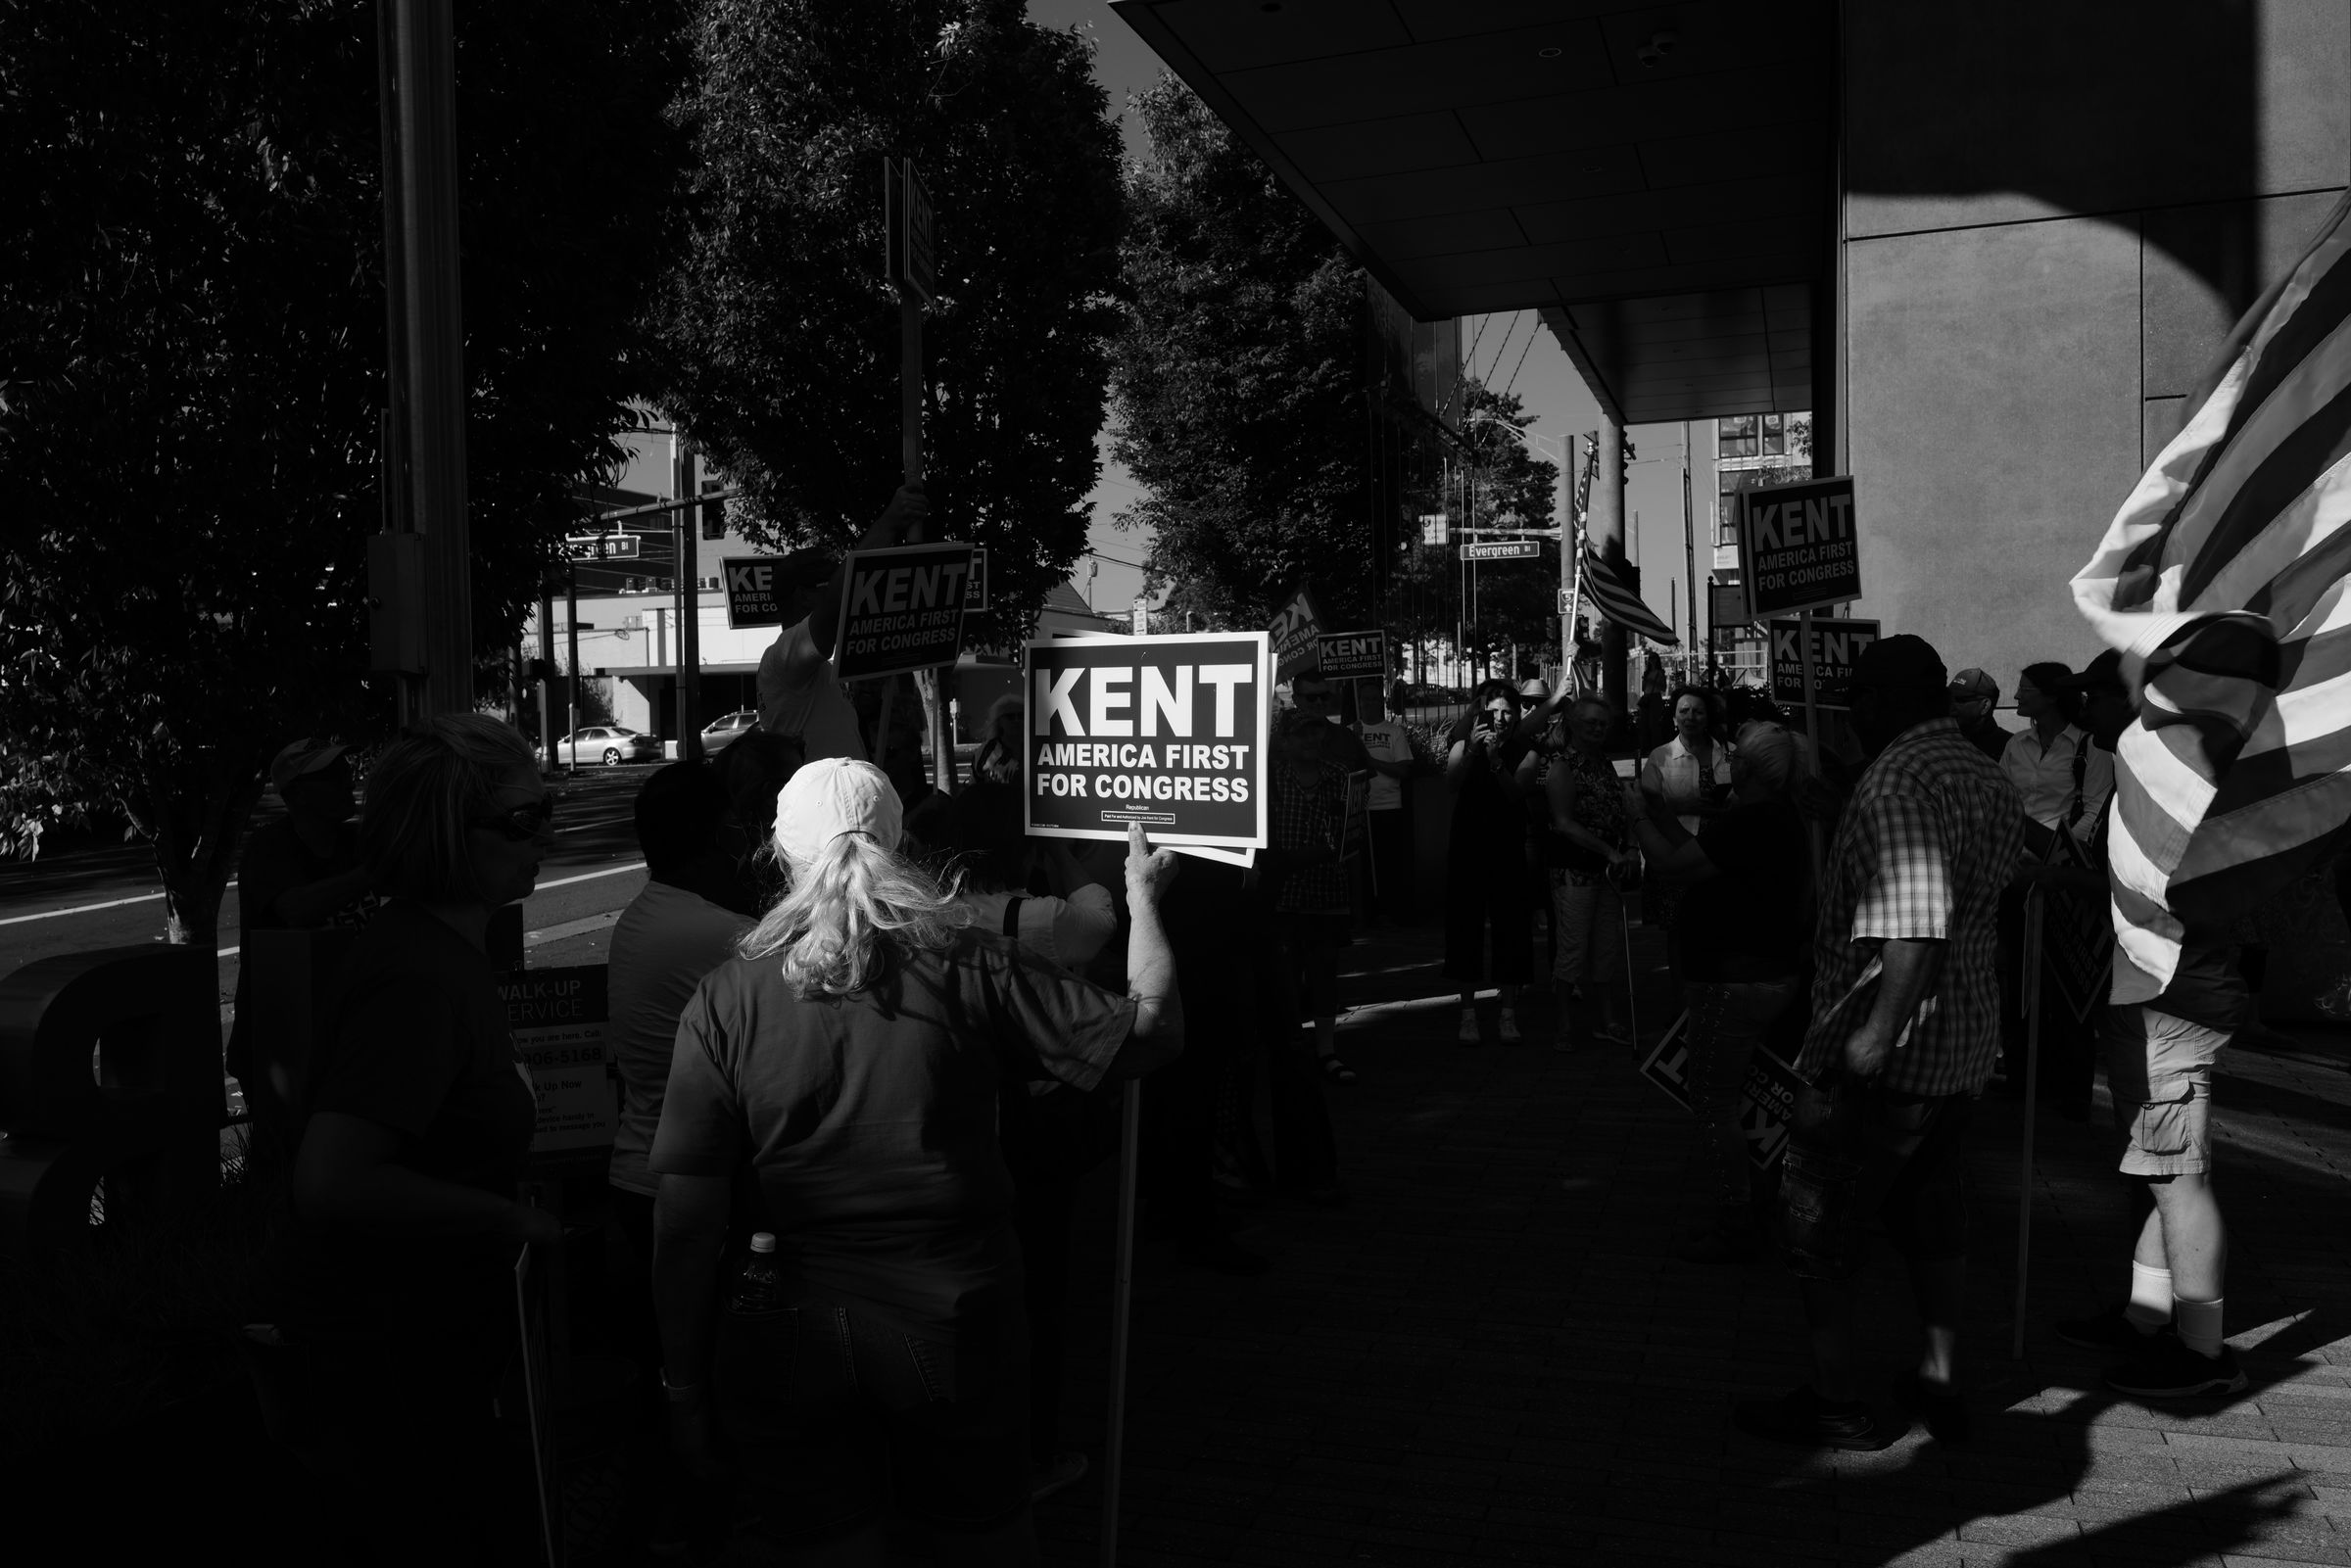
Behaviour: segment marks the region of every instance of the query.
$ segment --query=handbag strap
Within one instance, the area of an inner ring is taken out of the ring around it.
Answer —
[[[1007,900],[1000,932],[1009,939],[1018,939],[1018,927],[1020,910],[1026,899],[1022,896],[1013,896]]]

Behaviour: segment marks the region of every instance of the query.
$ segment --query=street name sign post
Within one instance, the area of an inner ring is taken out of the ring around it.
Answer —
[[[1271,639],[1266,632],[1136,636],[1105,635],[1032,641],[1027,644],[1024,695],[1029,766],[1024,775],[1026,832],[1032,835],[1124,842],[1130,824],[1140,824],[1152,841],[1180,849],[1253,851],[1267,845],[1267,748],[1272,689]]]
[[[1880,622],[1872,619],[1813,618],[1782,618],[1768,621],[1773,700],[1793,703],[1806,700],[1806,653],[1811,667],[1812,700],[1824,711],[1846,711],[1849,706],[1847,690],[1856,659],[1881,636]]]
[[[1540,557],[1541,550],[1540,543],[1532,540],[1510,540],[1467,543],[1458,546],[1462,559],[1470,560],[1531,559]]]

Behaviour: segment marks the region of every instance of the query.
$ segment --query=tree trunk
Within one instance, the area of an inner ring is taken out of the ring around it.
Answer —
[[[248,758],[240,769],[216,756],[197,766],[150,765],[147,771],[147,810],[153,832],[157,866],[165,890],[167,941],[177,944],[217,947],[220,904],[235,869],[245,832],[264,786],[261,768]]]

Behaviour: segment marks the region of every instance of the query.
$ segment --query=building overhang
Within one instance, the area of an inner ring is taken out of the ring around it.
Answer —
[[[1111,0],[1120,15],[1418,320],[1529,309],[1539,311],[1611,416],[1633,423],[1810,407],[1814,293],[1832,253],[1835,13],[1828,0],[1725,0],[1669,7],[1623,8],[1580,0]]]

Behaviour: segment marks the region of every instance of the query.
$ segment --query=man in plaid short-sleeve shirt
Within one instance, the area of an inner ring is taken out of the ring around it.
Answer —
[[[1816,1364],[1815,1382],[1776,1401],[1741,1402],[1739,1424],[1773,1439],[1848,1449],[1882,1449],[1908,1428],[1882,1421],[1862,1398],[1851,1350],[1852,1285],[1874,1219],[1907,1259],[1921,1309],[1925,1344],[1917,1369],[1896,1382],[1902,1403],[1944,1442],[1965,1437],[1968,1415],[1950,1382],[1964,1288],[1965,1214],[1959,1164],[1967,1117],[1998,1055],[1997,903],[2019,860],[2024,817],[2013,786],[1948,717],[1947,675],[1938,653],[1920,638],[1899,635],[1872,644],[1856,665],[1850,695],[1853,726],[1879,749],[1845,810],[1821,890],[1812,1017],[1796,1071],[1808,1085],[1797,1104],[1780,1193],[1781,1245],[1801,1284]]]

